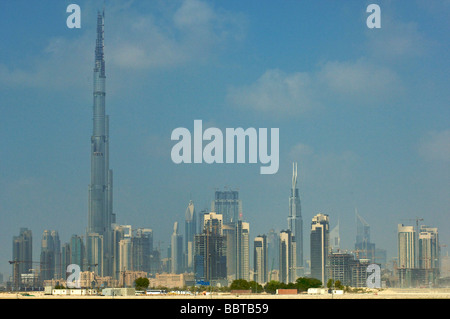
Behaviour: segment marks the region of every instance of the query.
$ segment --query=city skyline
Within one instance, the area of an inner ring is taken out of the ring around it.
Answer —
[[[154,238],[169,243],[174,222],[183,222],[187,205],[192,198],[197,211],[210,208],[216,188],[239,189],[243,219],[250,223],[250,243],[258,235],[287,228],[292,161],[298,162],[306,254],[308,222],[318,213],[330,215],[330,230],[339,221],[342,236],[341,247],[353,249],[356,232],[354,213],[356,207],[371,227],[371,241],[395,258],[396,225],[419,215],[429,226],[439,226],[442,243],[448,242],[449,234],[442,230],[448,225],[449,155],[447,71],[448,63],[445,36],[448,24],[438,12],[448,10],[444,3],[429,5],[420,1],[407,7],[381,1],[383,21],[382,30],[370,30],[365,26],[366,4],[338,4],[322,1],[322,6],[309,3],[268,4],[255,12],[253,3],[209,3],[198,1],[181,1],[168,5],[107,3],[107,35],[105,51],[109,67],[107,102],[113,128],[111,162],[115,170],[114,206],[118,224],[154,229]],[[1,35],[8,49],[0,55],[1,81],[1,108],[6,113],[1,123],[2,149],[1,213],[4,220],[1,236],[2,248],[0,273],[11,274],[11,239],[23,227],[30,228],[39,239],[44,230],[57,230],[63,243],[68,241],[72,234],[84,234],[88,213],[86,186],[89,180],[89,130],[91,114],[92,53],[97,7],[80,0],[83,21],[81,30],[69,30],[65,25],[65,4],[4,4],[3,21],[10,32]],[[177,127],[189,127],[198,118],[215,127],[280,127],[280,170],[273,176],[259,176],[259,165],[175,165],[170,160],[170,131]],[[51,17],[34,32],[31,27],[36,20],[26,20],[36,12]],[[316,23],[305,16],[313,14],[331,19]],[[264,92],[269,92],[275,100],[256,101]],[[342,25],[340,37],[331,26]],[[276,51],[271,45],[276,37],[280,42]],[[263,19],[271,11],[272,22]],[[37,257],[40,249],[35,247],[33,256]]]

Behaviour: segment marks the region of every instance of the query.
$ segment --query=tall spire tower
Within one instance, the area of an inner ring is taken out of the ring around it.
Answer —
[[[301,213],[301,207],[299,193],[297,186],[297,164],[295,161],[293,164],[293,172],[292,179],[291,194],[289,200],[289,206],[288,227],[295,243],[296,271],[297,276],[303,276],[303,225]]]
[[[112,230],[111,226],[115,221],[115,216],[112,209],[112,187],[113,183],[112,172],[109,168],[109,118],[105,113],[105,79],[104,40],[104,21],[105,17],[104,12],[98,13],[97,20],[97,36],[95,52],[95,61],[93,83],[93,133],[91,139],[91,182],[89,186],[89,201],[88,224],[86,237],[88,263],[90,267],[95,267],[95,271],[101,275],[111,275],[112,263]]]

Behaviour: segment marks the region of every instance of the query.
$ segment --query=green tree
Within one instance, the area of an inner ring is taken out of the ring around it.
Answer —
[[[247,290],[251,289],[250,284],[249,282],[244,279],[236,279],[235,281],[234,279],[230,286],[230,289],[233,290]]]
[[[296,279],[296,288],[300,291],[306,291],[310,288],[317,288],[322,286],[322,282],[316,278],[300,277]]]
[[[268,293],[274,294],[275,292],[276,294],[276,290],[283,287],[284,285],[285,284],[278,282],[280,281],[271,280],[273,281],[269,281],[264,287],[264,290]]]
[[[329,288],[329,289],[333,287],[334,282],[333,279],[329,279],[327,283],[327,288]]]
[[[260,293],[264,290],[263,289],[262,285],[261,285],[255,281],[250,281],[249,284],[250,288],[252,291],[252,292],[256,293]]]
[[[135,280],[135,286],[136,290],[143,290],[147,289],[149,285],[149,282],[148,278],[140,277]]]

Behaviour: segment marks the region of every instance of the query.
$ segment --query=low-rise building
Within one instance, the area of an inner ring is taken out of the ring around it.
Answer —
[[[187,286],[191,286],[195,284],[194,275],[193,273],[174,274],[166,273],[161,274],[156,274],[154,278],[149,278],[149,287],[157,288],[158,287],[177,288],[181,288]]]
[[[107,296],[133,296],[137,293],[136,292],[134,288],[104,288],[102,291],[102,295]]]

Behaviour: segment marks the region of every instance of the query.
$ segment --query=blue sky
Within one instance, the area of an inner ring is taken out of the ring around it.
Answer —
[[[105,51],[107,82],[107,112],[110,116],[110,165],[114,172],[114,209],[119,223],[154,229],[154,240],[165,250],[175,221],[182,222],[188,202],[192,198],[198,211],[209,207],[215,189],[239,188],[244,219],[250,223],[251,240],[259,234],[287,228],[288,202],[293,160],[298,162],[305,237],[305,256],[309,257],[309,233],[311,217],[320,212],[329,214],[332,228],[339,219],[342,249],[353,249],[355,234],[355,207],[371,226],[371,236],[377,247],[387,249],[389,257],[396,257],[396,228],[398,223],[412,224],[406,219],[423,218],[423,224],[439,227],[441,243],[449,244],[450,171],[449,26],[450,2],[441,1],[106,1]],[[87,193],[90,176],[90,139],[92,128],[92,75],[94,56],[96,15],[104,1],[1,1],[0,6],[0,111],[0,217],[0,272],[9,275],[12,237],[18,235],[20,227],[27,227],[33,231],[34,260],[39,260],[40,240],[45,229],[57,230],[63,243],[73,234],[84,234],[87,221]],[[193,130],[194,119],[202,119],[205,126],[227,128],[280,128],[280,169],[275,175],[259,175],[259,164],[175,164],[170,160],[171,132],[179,126]],[[71,2],[81,6],[81,29],[68,29],[66,8]],[[381,7],[381,29],[368,29],[366,8],[372,2]]]

